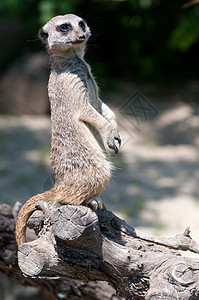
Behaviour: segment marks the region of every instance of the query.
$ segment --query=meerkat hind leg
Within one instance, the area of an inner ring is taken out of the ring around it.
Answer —
[[[93,211],[94,209],[94,211],[98,209],[102,210],[106,210],[106,207],[104,203],[99,196],[97,196],[93,197],[88,203],[88,205]]]

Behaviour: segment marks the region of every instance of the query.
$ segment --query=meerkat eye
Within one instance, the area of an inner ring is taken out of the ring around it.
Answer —
[[[86,30],[86,26],[84,21],[80,21],[79,23],[79,27],[85,32]]]
[[[73,27],[69,24],[65,23],[66,24],[59,25],[57,28],[57,30],[63,32],[67,32],[71,30],[72,28]]]

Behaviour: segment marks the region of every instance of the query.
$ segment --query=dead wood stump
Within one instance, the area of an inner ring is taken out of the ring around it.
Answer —
[[[38,209],[29,220],[29,227],[34,229],[38,237],[34,240],[21,245],[18,252],[18,264],[26,279],[35,282],[47,283],[56,281],[69,280],[86,284],[96,282],[96,287],[99,282],[106,281],[117,291],[117,295],[126,299],[145,299],[149,300],[166,299],[199,299],[199,260],[196,254],[194,258],[189,258],[183,255],[183,251],[199,254],[199,245],[191,238],[188,228],[184,233],[168,239],[148,236],[138,232],[109,211],[100,211],[94,212],[86,206],[80,206],[62,205],[49,202],[38,202]],[[9,230],[13,234],[14,227]],[[13,247],[15,247],[12,236]],[[117,299],[112,297],[108,299]]]

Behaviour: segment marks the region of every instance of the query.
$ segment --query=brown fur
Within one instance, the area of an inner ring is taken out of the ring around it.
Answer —
[[[82,24],[82,19],[74,15],[66,15],[64,16],[58,16],[50,20],[42,29],[40,34],[41,38],[46,44],[50,57],[52,69],[49,80],[48,90],[51,109],[51,162],[55,178],[55,187],[49,191],[37,195],[28,200],[20,210],[16,226],[16,239],[18,247],[25,242],[26,226],[27,220],[35,209],[35,206],[39,200],[59,202],[65,204],[79,205],[82,203],[87,203],[94,197],[100,195],[102,191],[109,181],[111,174],[112,165],[109,161],[105,150],[107,146],[116,151],[115,139],[120,142],[115,115],[98,97],[98,87],[91,73],[90,67],[83,59],[86,41],[90,35],[90,31],[86,23]],[[61,24],[70,24],[65,27]],[[65,31],[67,26],[70,28]]]

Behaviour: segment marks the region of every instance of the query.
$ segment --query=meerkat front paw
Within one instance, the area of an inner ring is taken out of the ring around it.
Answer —
[[[117,129],[114,130],[113,131],[112,129],[111,134],[107,141],[107,144],[109,148],[115,151],[115,154],[119,153],[118,152],[118,148],[115,143],[115,141],[116,139],[120,147],[121,143],[121,139]]]
[[[114,150],[115,154],[118,154],[118,148],[115,143],[114,139],[110,140],[108,140],[107,143],[108,147],[113,150]]]
[[[121,138],[119,134],[118,129],[115,129],[114,132],[114,139],[117,140],[117,141],[120,147],[121,145]]]

